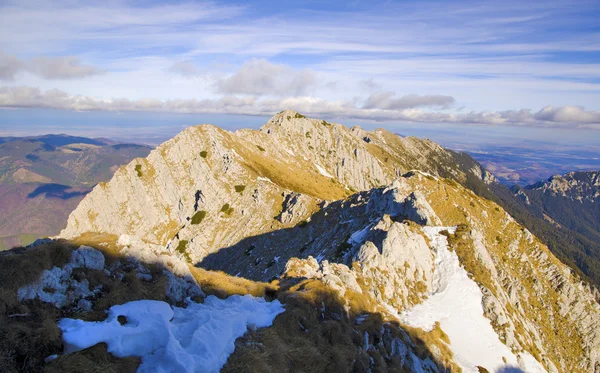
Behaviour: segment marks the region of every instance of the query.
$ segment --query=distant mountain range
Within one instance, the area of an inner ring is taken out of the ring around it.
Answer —
[[[17,245],[27,244],[41,236],[55,235],[65,226],[68,215],[96,183],[103,181],[108,181],[119,166],[127,163],[137,157],[145,157],[152,148],[142,145],[122,144],[106,139],[94,139],[60,134],[29,137],[0,137],[0,249],[5,249]]]
[[[555,230],[559,231],[572,242],[580,246],[583,250],[576,250],[569,255],[586,274],[594,279],[598,285],[600,278],[600,171],[589,171],[587,172],[571,172],[564,175],[554,175],[547,180],[524,187],[514,186],[511,190],[527,207],[535,216],[551,224]]]

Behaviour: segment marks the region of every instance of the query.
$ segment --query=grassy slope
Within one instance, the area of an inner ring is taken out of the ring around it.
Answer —
[[[396,372],[408,371],[400,360],[391,358],[391,337],[399,338],[409,345],[419,357],[438,361],[431,351],[433,344],[445,352],[439,365],[450,364],[445,345],[447,339],[441,331],[436,329],[430,333],[389,322],[382,315],[369,312],[374,302],[368,299],[356,299],[345,309],[345,303],[331,290],[318,281],[287,280],[268,283],[253,282],[221,273],[190,268],[207,294],[225,297],[234,294],[245,294],[279,300],[285,304],[286,311],[276,319],[273,327],[250,332],[236,343],[237,348],[222,371],[231,372],[329,372],[366,372],[375,365],[375,371]],[[95,235],[71,242],[63,241],[28,249],[15,249],[0,254],[0,371],[7,372],[25,371],[30,372],[134,372],[140,361],[135,358],[116,359],[110,355],[103,344],[69,355],[63,355],[49,364],[43,363],[44,357],[62,352],[61,336],[55,322],[61,317],[73,317],[91,321],[105,319],[104,310],[113,305],[139,299],[167,300],[165,293],[167,282],[161,268],[147,263],[154,278],[150,282],[138,279],[134,266],[123,267],[124,279],[111,278],[102,271],[88,270],[77,275],[86,277],[92,285],[103,284],[103,292],[93,301],[94,307],[89,313],[67,308],[60,310],[38,301],[17,302],[16,289],[36,280],[42,271],[68,262],[71,251],[81,244],[95,245],[102,252],[109,263],[122,259],[115,243],[116,237]],[[371,348],[365,352],[365,332]],[[363,320],[360,324],[356,318],[361,315]]]

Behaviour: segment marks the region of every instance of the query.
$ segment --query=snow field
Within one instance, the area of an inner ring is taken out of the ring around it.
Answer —
[[[102,342],[108,344],[108,351],[117,357],[136,356],[143,358],[137,372],[218,372],[226,362],[229,356],[235,349],[234,341],[245,334],[248,328],[257,328],[271,326],[276,316],[285,310],[279,301],[268,302],[261,298],[234,295],[223,300],[209,295],[202,304],[189,301],[186,308],[174,307],[165,302],[148,300],[135,301],[111,307],[106,320],[101,322],[87,322],[75,319],[61,319],[58,324],[63,333],[66,353],[78,351]],[[126,321],[122,326],[118,316],[124,316]]]
[[[434,265],[433,290],[428,299],[422,303],[400,314],[401,321],[408,325],[430,331],[438,320],[443,331],[448,335],[455,362],[462,368],[464,373],[479,373],[477,366],[485,367],[489,372],[499,372],[507,368],[518,369],[528,372],[545,372],[542,366],[529,354],[523,354],[518,359],[508,347],[501,342],[490,322],[484,315],[481,291],[476,283],[468,277],[467,273],[461,266],[456,253],[448,251],[447,237],[439,233],[444,230],[454,233],[455,227],[423,227],[423,232],[427,235],[436,254]]]

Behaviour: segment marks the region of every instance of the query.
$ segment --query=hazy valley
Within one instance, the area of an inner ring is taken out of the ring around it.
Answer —
[[[39,237],[56,235],[66,224],[67,217],[91,188],[99,182],[109,180],[118,167],[129,162],[133,158],[147,155],[151,149],[145,146],[119,143],[104,139],[94,139],[64,135],[45,135],[47,136],[0,138],[0,210],[2,218],[0,220],[0,248],[7,249],[11,247],[29,244]]]

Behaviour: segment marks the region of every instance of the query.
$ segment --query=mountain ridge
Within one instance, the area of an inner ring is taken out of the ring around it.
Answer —
[[[73,239],[94,232],[113,233],[131,248],[156,255],[173,255],[183,261],[241,276],[263,281],[300,272],[336,290],[342,297],[358,293],[374,302],[370,310],[393,315],[390,309],[403,310],[423,302],[432,290],[431,276],[432,264],[423,259],[436,253],[423,237],[422,226],[456,226],[456,233],[447,233],[449,244],[482,292],[483,311],[501,340],[517,354],[530,354],[549,371],[587,371],[600,368],[599,308],[590,290],[535,237],[496,204],[463,187],[476,179],[481,186],[495,179],[467,155],[447,151],[437,144],[412,138],[403,139],[385,131],[369,131],[305,117],[294,111],[280,112],[259,130],[240,130],[232,133],[210,125],[191,127],[152,151],[146,159],[136,159],[116,172],[110,182],[99,184],[80,204],[59,237]],[[418,272],[406,271],[417,264]]]

